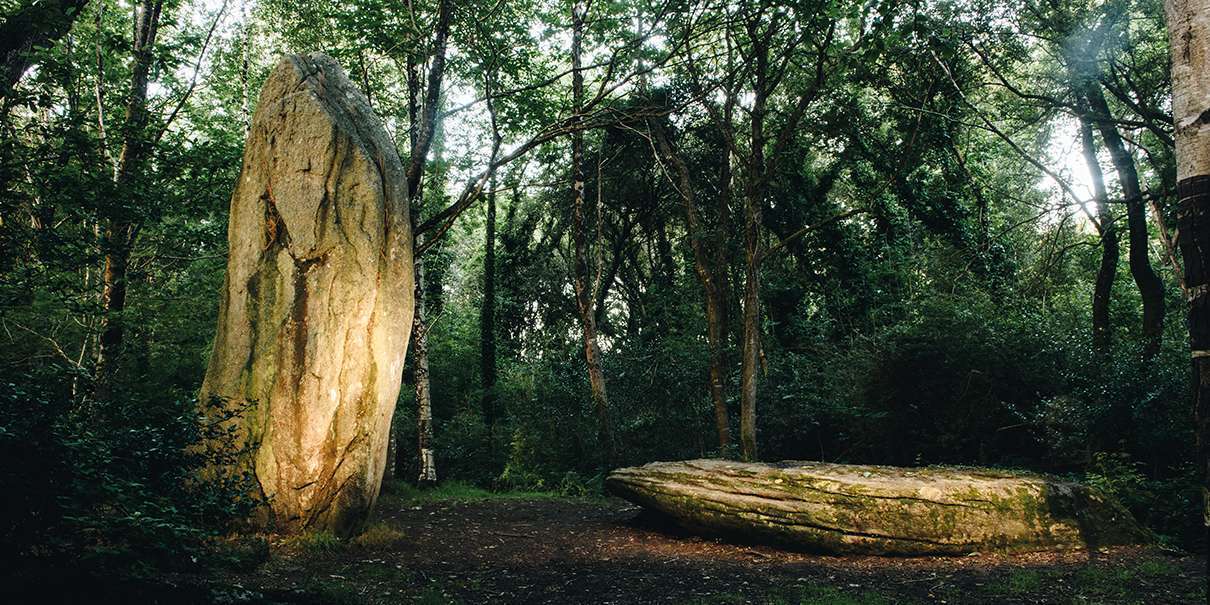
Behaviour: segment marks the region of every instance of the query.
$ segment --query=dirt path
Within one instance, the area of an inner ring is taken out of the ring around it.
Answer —
[[[1039,554],[1012,556],[980,555],[952,558],[827,557],[724,542],[687,535],[647,521],[638,508],[618,500],[494,499],[472,502],[413,503],[388,499],[380,510],[380,521],[363,537],[346,546],[314,541],[279,544],[271,562],[252,574],[228,578],[235,590],[251,589],[275,600],[324,603],[840,603],[1187,603],[1201,599],[1201,559],[1171,556],[1152,549],[1137,548],[1106,551],[1091,559],[1085,553]]]

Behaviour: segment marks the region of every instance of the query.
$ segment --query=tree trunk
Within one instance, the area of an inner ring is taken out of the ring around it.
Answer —
[[[741,359],[741,409],[740,426],[742,459],[749,461],[757,459],[756,422],[757,389],[760,353],[760,282],[762,209],[764,192],[765,165],[764,150],[765,141],[764,126],[767,97],[765,78],[768,55],[765,47],[754,50],[756,56],[754,96],[750,120],[751,146],[744,203],[745,286],[744,290]]]
[[[598,438],[606,467],[613,463],[614,457],[614,445],[609,414],[609,407],[600,351],[597,340],[593,293],[589,278],[587,239],[585,216],[585,178],[583,170],[584,154],[583,132],[577,127],[572,134],[572,171],[573,221],[572,225],[574,290],[582,328],[583,344],[593,406],[598,421]],[[581,69],[581,51],[585,4],[582,0],[575,0],[572,9],[572,38],[573,110],[578,116],[583,102],[583,75]]]
[[[408,191],[419,192],[429,149],[433,141],[436,128],[437,112],[443,80],[447,47],[447,40],[451,18],[451,0],[440,0],[438,11],[431,64],[425,89],[424,105],[420,107],[418,95],[420,88],[418,68],[424,61],[413,52],[408,65],[407,84],[409,92],[410,135],[411,139],[409,164],[407,177]]]
[[[398,456],[398,442],[392,415],[392,420],[389,429],[387,452],[384,465],[382,481],[385,483],[394,481],[396,477],[396,467]]]
[[[415,295],[415,312],[412,328],[412,347],[415,395],[417,410],[417,438],[418,472],[417,484],[422,485],[433,485],[438,481],[433,440],[433,420],[429,373],[427,340],[428,326],[425,322],[424,267],[424,260],[417,259],[415,263],[416,286]]]
[[[95,398],[105,400],[111,396],[113,384],[117,375],[125,333],[123,319],[126,303],[128,266],[133,229],[133,225],[124,221],[112,221],[105,230],[102,242],[104,250],[104,268],[102,274],[102,294],[101,299],[103,312],[97,354]]]
[[[841,554],[930,555],[998,551],[1063,550],[1146,542],[1146,536],[1122,507],[1091,488],[1046,477],[984,469],[905,468],[802,462],[766,464],[711,460],[696,460],[680,462],[661,462],[616,470],[606,477],[606,491],[668,516],[679,525],[699,532]]]
[[[1084,116],[1080,116],[1081,137],[1084,157],[1092,181],[1097,211],[1097,219],[1100,225],[1102,253],[1095,283],[1092,306],[1092,332],[1094,348],[1103,356],[1108,356],[1112,346],[1112,332],[1109,315],[1113,284],[1115,280],[1119,254],[1119,245],[1117,232],[1113,217],[1108,205],[1102,170],[1097,157],[1097,151],[1090,121]]]
[[[1187,317],[1193,371],[1194,419],[1197,441],[1197,459],[1202,481],[1204,543],[1210,546],[1210,122],[1206,119],[1210,112],[1210,0],[1167,0],[1165,5],[1172,55],[1173,115],[1174,119],[1179,203],[1178,212],[1179,243],[1184,266],[1185,283],[1189,291]],[[1206,600],[1210,603],[1210,584]],[[1210,555],[1206,567],[1210,572]]]
[[[757,387],[760,349],[760,317],[759,252],[759,230],[761,210],[756,202],[750,196],[745,201],[745,285],[743,301],[743,312],[741,362],[741,411],[740,426],[742,459],[751,461],[757,459],[756,424]]]
[[[129,257],[138,231],[137,223],[129,215],[129,209],[118,209],[118,216],[109,220],[104,232],[103,247],[104,254],[103,291],[102,298],[103,312],[97,359],[95,398],[107,399],[110,395],[119,365],[125,334],[122,316],[126,307]],[[148,78],[153,57],[153,52],[163,0],[144,0],[137,15],[133,48],[133,64],[131,86],[127,101],[125,119],[122,131],[123,144],[115,169],[115,191],[122,192],[138,174],[148,151],[148,143],[146,139]]]
[[[495,425],[497,413],[496,408],[495,386],[497,375],[496,342],[495,335],[495,268],[496,184],[493,176],[487,198],[485,237],[483,301],[481,307],[480,324],[482,407],[484,420],[490,434]]]
[[[666,162],[672,166],[676,176],[676,186],[685,212],[687,233],[694,259],[695,273],[703,288],[705,312],[707,325],[707,340],[710,353],[708,383],[714,414],[720,452],[726,453],[731,444],[729,417],[725,397],[725,362],[723,353],[725,345],[724,293],[720,289],[718,274],[725,272],[720,265],[712,265],[696,203],[696,197],[688,167],[674,147],[660,122],[653,118],[647,122],[658,152]]]
[[[87,0],[50,0],[39,2],[30,2],[0,23],[0,60],[3,64],[0,85],[0,98],[7,98],[10,92],[31,65],[31,50],[49,47],[70,30],[76,19],[87,4]]]
[[[1143,305],[1143,359],[1150,360],[1157,354],[1161,345],[1163,322],[1165,313],[1163,283],[1152,267],[1148,255],[1149,238],[1147,225],[1146,212],[1134,159],[1125,147],[1098,83],[1091,82],[1086,85],[1086,97],[1106,146],[1110,152],[1126,203],[1128,224],[1128,255],[1130,270],[1140,292]]]
[[[715,289],[710,304],[714,309],[713,317],[708,313],[708,330],[715,333],[715,344],[711,346],[711,387],[715,413],[716,429],[719,435],[720,449],[727,452],[732,444],[729,415],[726,398],[728,371],[727,349],[730,336],[730,299],[731,291],[729,275],[730,260],[728,252],[727,227],[730,223],[730,206],[732,181],[731,152],[725,141],[721,147],[720,170],[718,182],[718,197],[716,201],[713,231],[711,238]],[[723,107],[723,120],[729,124],[732,118],[734,95],[728,95]]]
[[[419,208],[423,206],[424,174],[428,156],[434,137],[444,73],[452,5],[450,0],[439,0],[430,67],[422,96],[420,69],[425,60],[415,48],[408,58],[406,81],[408,100],[410,154],[406,176],[411,206],[414,210],[413,217],[419,216]],[[417,408],[417,421],[418,485],[429,485],[437,483],[427,339],[429,326],[426,322],[426,286],[422,258],[413,251],[416,303],[412,327],[412,347],[415,396]],[[421,249],[421,240],[416,239],[416,250]]]

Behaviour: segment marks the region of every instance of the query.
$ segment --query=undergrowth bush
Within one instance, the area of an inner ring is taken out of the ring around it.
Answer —
[[[209,538],[218,536],[257,507],[250,476],[234,471],[239,457],[232,421],[244,410],[230,409],[218,400],[201,403],[187,397],[154,401],[116,397],[106,402],[81,402],[40,387],[0,382],[0,460],[0,487],[5,495],[0,513],[0,539],[9,571],[28,571],[65,566],[105,573],[140,573],[160,569],[188,569],[216,559],[202,555]]]

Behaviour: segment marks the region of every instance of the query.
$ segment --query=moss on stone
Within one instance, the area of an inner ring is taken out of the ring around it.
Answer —
[[[681,461],[615,470],[605,481],[612,493],[670,516],[691,529],[788,544],[815,550],[885,554],[957,554],[981,550],[1011,551],[1086,547],[1137,542],[1145,538],[1124,509],[1088,487],[1039,475],[947,467],[915,469],[793,462],[768,465],[709,460]]]

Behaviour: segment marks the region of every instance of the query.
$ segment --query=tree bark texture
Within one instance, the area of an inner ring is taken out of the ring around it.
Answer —
[[[1193,408],[1197,442],[1197,458],[1202,482],[1205,543],[1210,545],[1210,0],[1166,0],[1165,9],[1172,53],[1173,112],[1178,186],[1178,221],[1179,245],[1183,261],[1185,282],[1189,293],[1187,299],[1187,321],[1193,373]],[[1206,600],[1210,603],[1210,584]],[[1210,556],[1206,566],[1210,572]]]
[[[428,359],[428,338],[429,325],[425,319],[424,274],[424,263],[419,259],[415,264],[416,281],[415,304],[415,317],[412,326],[412,343],[414,386],[414,391],[417,409],[417,451],[418,469],[417,484],[422,485],[434,485],[438,479],[433,438],[434,431],[433,423],[431,389]]]

